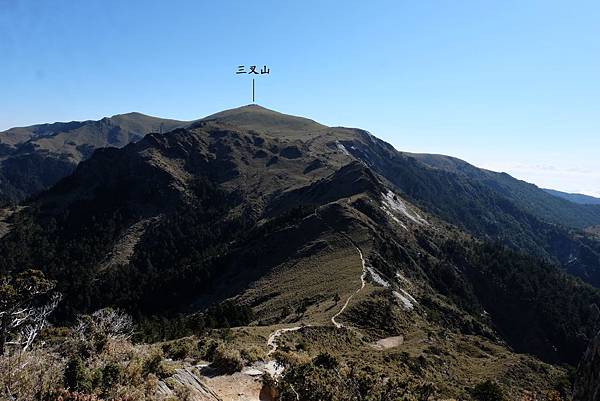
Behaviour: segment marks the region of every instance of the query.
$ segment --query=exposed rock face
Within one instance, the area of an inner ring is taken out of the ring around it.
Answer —
[[[188,399],[195,401],[221,401],[221,398],[201,379],[195,374],[191,368],[183,368],[177,369],[176,373],[172,376],[172,381],[178,385],[189,390]],[[176,393],[163,382],[159,382],[158,389],[158,394],[166,396],[172,396]]]
[[[263,371],[257,371],[259,375],[253,374],[252,369],[232,374],[216,374],[203,372],[203,366],[178,368],[173,376],[158,383],[157,392],[159,396],[174,398],[184,396],[190,401],[269,401],[277,399],[277,390],[270,386],[263,386],[261,376]]]
[[[593,340],[592,339],[582,359],[578,368],[577,377],[574,388],[574,401],[596,401],[600,400],[600,331]]]

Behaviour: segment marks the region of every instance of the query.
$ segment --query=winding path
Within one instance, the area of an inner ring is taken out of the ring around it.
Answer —
[[[361,281],[361,286],[353,293],[348,297],[343,306],[331,319],[331,321],[337,329],[345,327],[343,324],[336,321],[336,318],[344,312],[353,296],[359,292],[365,287],[366,281],[367,270],[364,258],[361,250],[355,243],[350,236],[343,232],[339,232],[344,238],[345,238],[355,247],[359,254],[361,261],[362,268],[362,272],[360,277]],[[337,232],[337,230],[333,227],[324,219],[320,215],[317,207],[313,213],[313,215],[324,222],[332,231]]]
[[[344,324],[337,322],[336,318],[344,312],[352,298],[364,288],[366,284],[367,269],[363,255],[360,249],[349,236],[344,233],[340,233],[351,242],[358,252],[359,256],[361,260],[362,270],[360,278],[361,282],[360,287],[349,296],[340,310],[335,315],[331,317],[331,322],[337,329],[345,327]],[[276,339],[286,332],[298,331],[304,327],[309,327],[312,325],[305,325],[303,326],[296,326],[287,328],[283,328],[276,330],[270,334],[267,340],[267,345],[269,349],[267,356],[268,357],[276,351],[278,347]],[[277,366],[277,362],[274,360],[269,360],[264,366],[264,370],[269,373],[275,378],[283,373],[283,366]],[[318,215],[318,209],[315,209],[314,214],[317,218],[322,219],[333,231],[337,231]],[[300,395],[290,383],[290,386],[298,401],[300,400]]]
[[[309,325],[307,325],[302,326],[298,326],[287,328],[285,328],[279,329],[271,333],[267,341],[267,345],[270,349],[267,354],[267,356],[271,355],[273,353],[277,350],[277,346],[276,339],[284,333],[289,332],[300,330],[301,328],[311,326]]]
[[[360,292],[364,288],[366,283],[365,279],[367,274],[367,270],[363,256],[362,252],[355,244],[355,247],[359,254],[361,260],[362,268],[362,272],[360,277],[361,281],[361,286],[353,293],[348,297],[343,306],[331,319],[331,323],[332,322],[336,328],[341,328],[345,326],[343,324],[336,321],[336,318],[344,312],[353,296]]]

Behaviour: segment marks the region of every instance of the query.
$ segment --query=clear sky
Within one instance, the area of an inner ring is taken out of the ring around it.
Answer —
[[[542,186],[600,196],[600,1],[515,0],[491,1],[305,1],[201,1],[97,0],[75,1],[0,0],[0,129],[46,122],[91,119],[133,111],[164,117],[189,120],[252,102],[249,77],[234,74],[238,65],[269,65],[272,74],[256,78],[257,103],[279,111],[309,117],[327,124],[365,128],[401,150],[449,154],[490,169],[502,171]]]

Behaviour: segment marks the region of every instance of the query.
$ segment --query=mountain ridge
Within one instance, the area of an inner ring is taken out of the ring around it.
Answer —
[[[594,227],[600,226],[600,205],[579,205],[553,196],[533,185],[516,179],[506,174],[480,169],[466,162],[449,156],[405,153],[371,135],[368,131],[351,128],[327,127],[308,119],[279,113],[257,105],[248,105],[217,113],[191,123],[176,127],[172,135],[164,136],[154,133],[141,140],[141,145],[149,149],[158,144],[162,150],[145,156],[158,158],[153,162],[158,166],[167,163],[181,151],[181,145],[209,147],[206,151],[214,154],[214,161],[196,159],[183,162],[196,164],[191,170],[173,164],[169,174],[179,174],[178,187],[186,187],[185,179],[207,168],[215,182],[235,182],[246,189],[244,193],[261,205],[265,201],[253,194],[269,191],[265,180],[287,181],[293,178],[294,185],[283,188],[287,191],[334,172],[350,161],[357,160],[378,174],[394,186],[415,205],[479,237],[503,242],[516,249],[528,252],[562,265],[570,272],[595,285],[600,287],[600,246],[594,236]],[[217,141],[211,145],[203,138],[193,135],[196,130],[210,130],[213,137],[234,135],[226,143]],[[59,166],[52,177],[56,181],[74,169],[74,163],[51,160]],[[252,154],[231,158],[244,146],[253,146]],[[118,117],[123,121],[133,117],[134,121],[142,114],[134,113]],[[261,182],[255,180],[259,171],[266,173]],[[237,176],[245,176],[244,180],[231,180]],[[45,174],[54,170],[45,168]],[[244,136],[246,143],[240,142]]]
[[[567,200],[571,202],[580,204],[589,205],[600,205],[600,198],[588,195],[577,193],[570,193],[551,189],[543,188],[543,190],[553,195]]]
[[[75,121],[65,123],[39,124],[34,126],[14,128],[0,133],[0,204],[17,203],[51,186],[72,172],[78,163],[90,157],[94,150],[105,147],[122,147],[131,142],[139,141],[148,132],[157,132],[163,127],[166,131],[189,123],[187,122],[163,119],[135,112],[103,118],[99,120]]]
[[[268,350],[263,362],[252,365],[264,370],[271,360],[286,358],[285,369],[293,374],[305,360],[328,352],[351,366],[366,366],[389,377],[430,382],[447,398],[464,398],[474,381],[497,380],[514,400],[524,391],[552,389],[565,370],[561,364],[575,365],[600,327],[593,305],[600,305],[600,290],[567,273],[578,274],[592,282],[598,270],[595,242],[574,228],[566,229],[540,220],[479,180],[425,164],[360,129],[319,127],[258,109],[259,117],[252,123],[246,107],[239,116],[211,118],[163,134],[151,133],[121,148],[99,148],[69,175],[15,209],[1,215],[0,274],[14,274],[35,266],[56,282],[64,297],[55,314],[57,322],[69,322],[80,314],[106,307],[125,309],[137,319],[141,338],[163,340],[207,332],[235,337],[226,343],[229,348],[240,342]],[[304,395],[303,375],[285,377]],[[564,252],[574,260],[558,265]],[[242,128],[231,122],[242,120]],[[536,254],[545,250],[546,259]]]
[[[96,121],[92,120],[54,123],[12,128],[0,133],[0,148],[17,144],[24,148],[21,152],[11,151],[15,156],[29,156],[37,151],[25,143],[34,140],[33,148],[38,148],[37,152],[55,153],[63,147],[62,153],[54,163],[61,165],[63,171],[71,172],[73,165],[90,156],[97,147],[112,146],[121,147],[130,142],[139,140],[145,133],[158,132],[163,123],[163,132],[208,121],[225,122],[246,129],[259,128],[264,132],[281,135],[298,135],[298,140],[307,135],[318,134],[327,130],[353,130],[352,128],[328,127],[310,119],[280,113],[255,104],[248,105],[222,111],[197,120],[189,121],[179,121],[150,116],[137,112],[119,114]],[[527,183],[514,179],[506,174],[478,168],[454,157],[442,155],[408,153],[398,151],[416,159],[429,166],[483,181],[490,180],[505,193],[510,191],[515,192],[514,188],[517,180],[523,189]],[[103,143],[83,143],[80,150],[67,149],[70,141],[62,140],[60,145],[44,142],[44,138],[59,135],[65,131],[73,136],[71,132],[88,124],[98,124],[102,122],[131,131],[131,135],[107,137]],[[535,186],[536,190],[529,190],[525,200],[518,200],[519,194],[510,194],[511,199],[518,201],[530,211],[539,212],[540,204],[544,210],[544,203],[550,203],[555,208],[564,209],[563,217],[568,214],[574,214],[568,204],[554,201],[540,193]],[[585,217],[570,217],[559,223],[578,228],[600,224],[600,208],[583,208],[576,211]],[[17,200],[46,188],[58,179],[46,179],[32,191],[12,187],[8,189],[0,188],[0,198],[11,198],[5,193],[18,191],[22,194],[16,196]],[[29,133],[29,137],[22,139],[17,143],[9,137],[15,131],[24,131]],[[545,211],[543,217],[553,222],[558,222],[550,213]],[[529,200],[533,191],[538,199],[531,207]],[[18,170],[18,163],[13,163],[7,170]],[[136,123],[136,119],[153,121],[153,123]],[[44,157],[37,157],[35,161],[48,160]],[[47,127],[40,135],[34,132]],[[62,166],[65,158],[70,166]],[[11,182],[11,176],[1,182]],[[48,128],[55,125],[57,129]]]
[[[169,151],[154,161],[158,165],[168,161],[172,154],[191,139],[186,137],[195,130],[212,129],[215,137],[236,134],[226,143],[217,141],[206,151],[214,154],[216,164],[209,168],[212,179],[226,183],[234,176],[245,176],[246,180],[234,181],[248,187],[247,193],[259,206],[265,202],[253,194],[260,193],[269,188],[266,180],[285,181],[293,176],[296,187],[337,171],[343,164],[353,160],[363,163],[394,186],[414,204],[479,237],[503,242],[516,249],[528,252],[562,265],[572,273],[600,287],[600,248],[593,236],[594,228],[600,225],[600,205],[578,205],[551,195],[531,184],[512,178],[507,174],[483,170],[451,156],[405,153],[378,139],[365,130],[324,126],[309,119],[282,114],[254,104],[224,111],[176,128],[176,132],[165,140],[156,132],[142,140],[142,145],[150,148],[157,144]],[[61,160],[51,159],[56,169],[47,168],[49,162],[43,165],[45,174],[54,172],[51,179],[56,181],[73,170],[75,165]],[[170,172],[180,174],[178,185],[185,186],[185,177],[215,163],[203,160],[191,172],[174,165]],[[248,175],[246,166],[258,165],[267,164],[261,183]],[[253,154],[234,159],[229,156],[236,154],[236,147],[253,145]],[[304,162],[304,158],[309,158],[301,171],[297,170],[298,160]],[[197,137],[194,143],[209,143]],[[38,189],[44,185],[28,183]],[[136,113],[119,118],[137,117]],[[170,139],[179,137],[177,145]],[[239,141],[242,137],[246,138],[244,145]],[[591,235],[581,231],[585,227]],[[286,192],[295,188],[285,187]]]

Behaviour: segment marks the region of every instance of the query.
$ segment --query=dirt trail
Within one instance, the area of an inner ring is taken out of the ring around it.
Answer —
[[[335,326],[337,328],[341,328],[345,326],[343,324],[336,321],[336,318],[344,312],[353,296],[360,292],[364,288],[366,283],[365,279],[366,279],[367,270],[363,256],[362,251],[355,245],[360,257],[362,266],[362,272],[360,277],[361,281],[361,286],[353,293],[348,297],[343,306],[331,319],[331,321]]]
[[[207,365],[199,365],[194,368],[190,367],[178,369],[171,379],[179,385],[191,390],[191,400],[196,401],[255,401],[271,399],[263,393],[263,386],[261,377],[264,372],[269,373],[272,377],[277,378],[283,373],[284,367],[272,359],[265,362],[257,362],[253,366],[245,367],[242,371],[229,375],[218,375],[214,376],[203,374],[201,369]],[[277,340],[282,334],[299,330],[306,325],[278,329],[271,333],[267,340],[268,351],[267,358],[278,349]],[[175,396],[174,392],[164,381],[159,381],[158,393],[165,396]],[[297,392],[295,397],[299,399]]]
[[[278,337],[287,332],[298,331],[304,327],[308,327],[311,325],[305,325],[303,326],[298,326],[287,328],[279,329],[270,334],[267,341],[267,345],[270,349],[267,354],[267,357],[276,351],[278,346],[276,341]],[[273,377],[276,378],[283,373],[284,367],[280,365],[278,365],[276,361],[270,360],[264,364],[263,369]],[[295,394],[297,400],[300,401],[300,396],[291,384],[290,385],[292,390]]]
[[[270,335],[267,341],[267,346],[268,346],[270,350],[268,351],[267,356],[268,356],[275,352],[277,348],[277,346],[276,339],[284,333],[289,332],[295,331],[299,330],[304,327],[309,327],[305,325],[303,326],[298,326],[287,328],[285,328],[279,329],[270,334]]]
[[[344,312],[353,296],[360,292],[365,287],[366,283],[367,267],[361,250],[347,234],[339,233],[342,235],[355,247],[358,252],[361,261],[362,269],[361,275],[360,277],[361,283],[360,287],[349,296],[342,307],[331,319],[332,324],[337,328],[346,327],[341,323],[337,322],[336,318]],[[276,351],[278,346],[276,341],[278,337],[287,332],[297,331],[304,327],[310,327],[310,325],[306,325],[302,326],[298,326],[278,329],[270,334],[267,340],[267,345],[269,349],[267,356],[268,357]],[[284,369],[283,366],[278,365],[276,361],[272,360],[268,360],[261,368],[275,378],[276,378],[282,374]],[[319,214],[317,209],[314,210],[313,215],[321,220],[334,231],[337,231],[327,223]],[[297,400],[301,400],[299,394],[292,386],[292,389],[295,394]]]
[[[343,324],[336,321],[336,318],[344,312],[352,298],[365,287],[366,281],[367,269],[363,255],[361,249],[356,245],[354,241],[350,236],[345,233],[338,231],[333,227],[324,219],[320,215],[317,207],[313,213],[313,215],[319,219],[333,231],[338,232],[352,244],[357,250],[361,260],[362,270],[360,278],[361,280],[361,286],[353,293],[347,298],[344,304],[340,310],[331,318],[331,322],[333,323],[336,328],[340,328],[345,327]]]
[[[282,375],[284,367],[272,359],[268,359],[278,348],[277,339],[285,333],[297,331],[305,327],[311,327],[311,324],[277,329],[271,333],[267,339],[267,345],[268,349],[266,362],[259,362],[233,375],[226,375],[210,378],[201,375],[202,380],[190,369],[178,369],[173,379],[180,384],[194,391],[194,401],[251,401],[264,399],[262,393],[262,385],[259,378],[262,372],[268,373],[275,379]],[[337,328],[347,327],[336,320],[347,308],[351,299],[365,287],[366,283],[367,270],[366,263],[361,250],[350,237],[343,233],[339,233],[351,242],[357,251],[361,260],[362,270],[360,277],[361,283],[360,287],[349,296],[342,307],[331,319],[332,324]],[[161,380],[159,387],[159,393],[166,395],[174,395],[173,391]],[[297,400],[301,400],[299,393],[292,387]],[[384,348],[393,344],[377,344]],[[315,209],[315,216],[321,218]],[[395,338],[392,343],[398,343]]]

